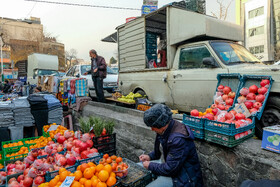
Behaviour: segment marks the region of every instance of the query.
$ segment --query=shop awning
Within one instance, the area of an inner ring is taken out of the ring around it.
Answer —
[[[117,43],[117,32],[114,33],[108,36],[101,40],[101,41],[106,42]]]

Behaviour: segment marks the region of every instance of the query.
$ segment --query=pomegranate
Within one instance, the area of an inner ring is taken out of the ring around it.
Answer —
[[[58,164],[59,166],[63,166],[66,165],[66,161],[67,163],[65,156],[64,158],[63,156],[58,159]]]
[[[219,92],[222,92],[224,88],[224,86],[223,85],[219,85],[217,89]]]
[[[235,128],[237,129],[241,127],[243,122],[239,120],[240,121],[236,121],[235,124]]]
[[[63,142],[67,139],[63,136],[59,136],[57,140],[58,143],[63,144]]]
[[[73,145],[73,143],[68,142],[66,145],[66,149],[69,151],[72,149]]]
[[[219,108],[221,110],[225,110],[225,106],[222,104],[220,104],[216,107]]]
[[[256,96],[254,93],[249,93],[246,97],[247,100],[255,100]]]
[[[266,79],[263,79],[260,84],[261,86],[262,87],[263,87],[270,84],[270,81]]]
[[[253,108],[254,103],[249,101],[247,101],[244,103],[247,109],[249,109]]]
[[[228,97],[234,99],[236,94],[234,93],[236,92],[230,92],[228,95]]]
[[[8,171],[15,168],[17,166],[14,164],[8,164],[7,167],[7,171]]]
[[[249,118],[244,119],[249,122],[250,125],[252,122],[253,121]]]
[[[235,116],[237,112],[235,110],[231,110],[230,113],[231,113]]]
[[[243,96],[247,96],[249,92],[249,89],[247,88],[243,88],[240,90],[240,94]]]
[[[254,108],[253,108],[248,111],[252,114],[256,114],[254,113],[258,112],[258,109]]]
[[[220,122],[225,122],[225,118],[223,117],[222,117],[216,121]]]
[[[232,106],[234,101],[232,98],[228,98],[225,102],[226,102],[226,105],[228,105]]]
[[[233,120],[234,119],[234,115],[232,113],[228,113],[225,115],[225,119],[228,120]]]
[[[231,120],[226,120],[225,123],[229,123],[230,124],[234,122]]]
[[[257,93],[258,89],[259,88],[255,85],[253,85],[249,87],[249,92],[252,93]]]
[[[246,137],[248,135],[248,131],[245,131],[244,134]]]
[[[224,95],[225,94],[229,94],[231,92],[231,88],[227,86],[225,86],[223,90]]]
[[[37,176],[34,180],[34,184],[37,185],[39,185],[45,182],[44,178],[41,176]]]
[[[239,96],[237,100],[238,102],[239,103],[243,103],[247,100],[246,99],[244,96],[240,96],[240,98]]]
[[[267,93],[268,89],[266,87],[262,87],[258,89],[258,94],[260,94],[265,95],[263,94]]]
[[[229,110],[231,106],[230,105],[226,105],[225,108],[225,110]]]
[[[191,116],[199,116],[199,111],[195,109],[191,111]]]
[[[235,119],[238,120],[245,119],[246,118],[245,115],[241,113],[237,113],[235,116]]]
[[[258,95],[257,95],[255,99],[256,99],[256,101],[261,103],[265,100],[265,96],[261,94],[260,94]]]
[[[66,161],[68,166],[69,164],[71,166],[75,164],[76,162],[76,158],[72,155],[68,157]]]
[[[228,95],[223,95],[222,97],[223,101],[225,101],[229,98]]]
[[[88,146],[88,148],[92,148],[93,146],[93,141],[91,140],[87,140],[86,143]]]
[[[235,140],[236,140],[240,139],[240,135],[238,134],[235,135]]]
[[[87,149],[88,148],[88,144],[84,142],[81,142],[79,146],[81,152],[82,151],[83,151]]]
[[[258,109],[257,110],[262,107],[262,103],[258,102],[255,102],[254,104],[254,108]]]
[[[28,169],[25,169],[23,174],[25,177],[28,173],[30,169],[31,168],[27,168]]]
[[[17,181],[19,182],[24,179],[24,175],[20,175],[19,177],[18,175]]]
[[[81,153],[81,157],[82,159],[86,159],[88,154],[90,153],[86,150]]]
[[[212,108],[212,113],[215,115],[217,115],[218,111],[217,107],[216,109],[215,107],[213,110]]]
[[[214,115],[210,113],[207,113],[205,116],[206,118],[210,120],[214,120]]]
[[[217,104],[212,104],[211,107],[211,109],[213,109],[217,108]]]
[[[60,144],[57,149],[57,152],[62,152],[64,149],[62,145]]]
[[[28,187],[32,186],[33,182],[33,179],[31,177],[27,176],[24,178],[23,185],[26,187]]]

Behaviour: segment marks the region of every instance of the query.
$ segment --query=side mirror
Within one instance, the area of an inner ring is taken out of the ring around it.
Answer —
[[[78,78],[81,76],[78,74],[75,76]]]
[[[210,68],[215,68],[219,67],[217,62],[216,61],[213,57],[205,57],[207,58],[203,58],[203,65],[208,66],[212,67]]]

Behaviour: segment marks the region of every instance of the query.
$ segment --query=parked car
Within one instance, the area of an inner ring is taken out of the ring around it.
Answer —
[[[68,70],[65,76],[62,77],[65,78],[86,78],[88,81],[88,85],[90,90],[94,90],[94,87],[92,79],[91,74],[89,74],[85,75],[85,73],[89,71],[91,67],[91,65],[76,65],[74,66]],[[118,74],[109,67],[107,67],[107,76],[103,81],[103,89],[106,90],[111,93],[116,89],[118,88],[118,82],[117,84],[118,78]]]
[[[59,76],[62,77],[66,75],[66,73],[64,72],[60,72],[59,70]]]

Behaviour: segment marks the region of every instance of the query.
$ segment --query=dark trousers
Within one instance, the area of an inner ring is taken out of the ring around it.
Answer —
[[[92,77],[94,84],[96,94],[97,98],[97,101],[100,102],[105,102],[104,94],[103,89],[103,79],[99,77]]]

